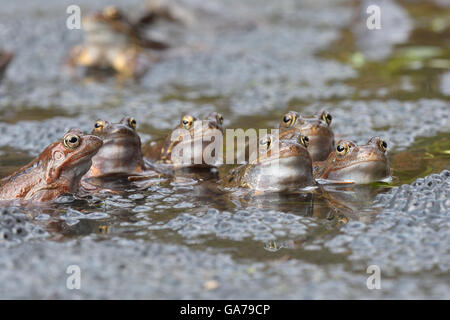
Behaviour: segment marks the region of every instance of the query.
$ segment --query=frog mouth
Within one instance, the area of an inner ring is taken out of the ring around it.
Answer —
[[[99,149],[94,149],[89,151],[88,151],[72,156],[69,160],[69,161],[71,164],[71,165],[67,167],[73,167],[82,165],[85,162],[90,162],[92,158],[96,153],[98,150]]]
[[[371,167],[375,167],[381,165],[379,164],[384,164],[386,163],[386,159],[379,158],[376,158],[372,159],[358,160],[350,164],[346,165],[343,167],[336,169],[337,170],[344,170],[349,168],[360,167],[369,169]]]
[[[99,151],[102,146],[102,143],[98,142],[95,139],[94,141],[90,141],[86,143],[93,144],[98,144],[98,146],[90,148],[85,148],[88,149],[84,151],[79,153],[74,154],[67,159],[66,158],[66,163],[71,163],[67,167],[71,168],[77,166],[79,166],[85,162],[90,162],[93,156]]]
[[[382,159],[373,159],[367,160],[359,161],[340,169],[334,170],[335,174],[341,178],[345,178],[346,180],[353,181],[356,183],[369,183],[375,181],[379,181],[389,176],[389,168],[386,161]]]
[[[103,141],[104,145],[109,144],[107,145],[113,144],[117,144],[121,143],[124,144],[128,144],[134,140],[137,141],[137,140],[136,136],[128,133],[121,132],[117,132],[111,134],[106,137],[105,137]]]
[[[104,143],[109,143],[113,141],[124,139],[137,139],[138,137],[137,133],[133,130],[125,126],[120,125],[115,128],[111,129],[107,129],[105,133],[100,136],[103,140]]]
[[[135,137],[127,136],[120,134],[115,134],[103,140],[103,145],[99,151],[98,155],[106,160],[111,160],[121,158],[131,158],[137,156],[140,151],[140,140]]]

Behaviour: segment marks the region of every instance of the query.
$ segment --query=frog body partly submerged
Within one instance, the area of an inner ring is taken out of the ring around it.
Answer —
[[[62,140],[51,144],[35,159],[30,163],[9,176],[1,180],[0,196],[0,200],[27,200],[40,202],[53,200],[65,193],[73,193],[77,191],[82,177],[90,168],[92,158],[102,145],[102,140],[95,136],[85,134],[79,130],[75,129],[71,129],[63,136]]]
[[[110,185],[109,182],[117,182],[116,186],[128,180],[128,177],[141,175],[154,176],[158,175],[145,161],[141,149],[141,140],[136,130],[136,120],[131,117],[125,117],[117,123],[113,123],[103,120],[96,120],[92,134],[97,136],[103,140],[103,145],[98,152],[92,159],[92,165],[89,170],[83,178],[82,185],[84,190],[95,191],[101,190],[106,184]]]
[[[315,162],[313,165],[315,179],[325,179],[337,181],[347,181],[360,184],[364,184],[383,180],[389,177],[390,173],[388,158],[386,157],[387,143],[378,137],[372,137],[366,145],[358,145],[351,141],[342,140],[337,143],[337,146],[325,161]]]
[[[325,160],[334,148],[334,134],[330,126],[332,120],[332,116],[328,112],[324,111],[318,116],[309,118],[303,117],[297,112],[291,111],[284,115],[279,127],[280,133],[280,140],[295,138],[299,134],[306,135],[309,139],[309,143],[308,150],[313,161],[318,161]]]
[[[143,149],[145,158],[155,162],[172,166],[176,168],[185,167],[191,167],[212,166],[223,160],[219,158],[219,148],[222,148],[223,130],[222,124],[224,119],[219,113],[213,112],[202,120],[196,118],[190,115],[186,115],[181,118],[180,124],[171,131],[165,140],[148,144]]]
[[[227,188],[234,188],[238,187],[250,189],[258,192],[295,190],[303,187],[316,185],[312,173],[312,160],[307,148],[308,142],[308,138],[304,136],[299,136],[298,140],[278,140],[272,135],[268,135],[260,140],[260,150],[257,158],[247,164],[242,165],[230,171],[220,182],[221,186]]]

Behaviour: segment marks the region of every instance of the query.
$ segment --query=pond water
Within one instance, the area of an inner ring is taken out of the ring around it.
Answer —
[[[197,24],[188,28],[168,28],[163,24],[154,27],[160,36],[169,38],[173,46],[139,81],[97,80],[84,77],[82,73],[69,73],[62,66],[71,47],[81,41],[81,31],[65,29],[66,7],[72,2],[56,0],[39,3],[30,1],[4,3],[0,12],[0,45],[16,54],[0,86],[0,177],[6,176],[30,161],[48,144],[60,138],[67,128],[76,126],[88,132],[97,118],[116,121],[127,115],[137,118],[139,134],[144,142],[163,138],[185,113],[202,116],[213,110],[223,113],[226,128],[274,128],[286,111],[295,110],[310,115],[325,108],[333,114],[333,128],[337,137],[363,142],[377,134],[388,142],[388,155],[394,179],[391,183],[329,189],[331,202],[315,194],[271,195],[249,199],[214,193],[207,187],[214,179],[169,181],[156,184],[143,191],[130,190],[121,195],[103,195],[80,201],[68,196],[47,207],[5,208],[3,213],[21,217],[15,224],[3,217],[0,243],[0,298],[268,298],[272,299],[357,298],[450,298],[449,274],[450,270],[450,179],[447,174],[450,169],[450,7],[443,1],[381,1],[383,28],[376,31],[366,30],[365,1],[209,1],[205,8],[195,0],[179,2],[196,12]],[[79,264],[83,271],[83,289],[72,291],[65,287],[66,267],[71,264]],[[371,264],[378,264],[383,276],[381,290],[368,290],[366,268]],[[110,1],[79,1],[82,12],[91,12],[106,6]],[[144,1],[112,1],[133,14],[145,6]]]

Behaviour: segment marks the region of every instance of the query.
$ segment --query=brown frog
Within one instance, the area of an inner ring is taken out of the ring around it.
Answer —
[[[0,196],[0,200],[27,200],[39,202],[50,201],[65,193],[73,193],[78,190],[80,179],[89,169],[92,157],[95,155],[102,145],[102,140],[96,136],[88,135],[77,129],[71,129],[65,134],[61,140],[51,144],[35,159],[30,163],[7,177],[1,180]]]
[[[332,116],[328,112],[324,111],[317,117],[307,118],[302,117],[298,112],[290,111],[284,115],[279,127],[280,133],[280,140],[295,138],[296,134],[299,133],[309,137],[309,144],[308,151],[309,151],[313,161],[321,161],[326,159],[331,151],[334,149],[334,134],[330,126],[332,120]]]
[[[389,163],[386,155],[387,143],[378,137],[372,137],[366,145],[358,145],[351,141],[342,140],[338,142],[336,149],[331,153],[325,161],[316,162],[313,165],[315,179],[327,179],[337,181],[346,181],[361,184],[365,184],[385,179],[389,177],[390,173]]]
[[[144,160],[141,150],[141,140],[136,130],[137,121],[131,117],[124,117],[119,123],[112,123],[102,120],[97,120],[91,133],[99,137],[103,140],[103,145],[98,152],[92,159],[92,165],[82,180],[83,189],[91,191],[104,188],[108,182],[120,184],[122,182],[127,181],[130,176],[145,175],[149,177],[158,175]]]
[[[85,39],[84,43],[73,48],[70,54],[69,61],[69,66],[81,66],[90,68],[111,69],[115,71],[120,75],[124,77],[137,77],[143,74],[146,70],[146,62],[149,57],[145,57],[144,53],[144,49],[149,49],[162,50],[168,47],[165,43],[149,39],[143,35],[142,27],[144,25],[145,16],[136,22],[131,22],[126,15],[115,6],[110,6],[105,8],[102,12],[90,15],[83,19],[83,29],[85,32]]]
[[[184,167],[213,166],[221,161],[219,151],[222,147],[223,131],[223,116],[216,112],[212,112],[204,119],[200,120],[190,115],[186,115],[181,118],[180,124],[171,131],[165,140],[148,144],[143,148],[144,156],[149,159],[158,163],[167,164],[177,168]],[[212,148],[217,145],[216,149]]]
[[[4,51],[0,50],[0,81],[1,81],[5,72],[6,68],[12,59],[13,55],[14,54]]]
[[[276,136],[268,135],[260,140],[260,147],[258,155],[256,159],[247,164],[242,165],[230,171],[220,182],[221,186],[228,188],[240,187],[262,192],[271,191],[277,191],[295,190],[303,187],[316,185],[312,173],[312,160],[307,148],[309,140],[307,136],[299,135],[297,141],[293,140],[276,140]]]
[[[194,25],[196,21],[194,12],[194,8],[188,7],[193,3],[183,3],[183,1],[161,0],[147,0],[148,7],[149,11],[149,15],[155,20],[159,19],[167,20],[171,22],[175,22],[181,25],[188,26]],[[203,6],[199,6],[203,9]]]

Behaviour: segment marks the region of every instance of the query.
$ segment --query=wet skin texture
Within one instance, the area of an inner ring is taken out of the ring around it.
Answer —
[[[357,145],[350,141],[343,140],[339,141],[336,148],[329,156],[327,160],[319,162],[314,162],[313,166],[314,172],[315,179],[327,179],[339,181],[353,181],[354,183],[363,184],[381,180],[389,177],[390,173],[389,164],[386,155],[387,143],[378,137],[372,137],[366,145]]]
[[[240,166],[230,171],[220,182],[223,187],[228,188],[240,187],[251,189],[257,191],[281,191],[294,190],[302,187],[315,185],[312,173],[312,160],[307,149],[308,143],[308,138],[304,136],[299,136],[297,140],[283,140],[277,141],[273,135],[268,135],[260,140],[260,150],[257,159],[248,164]],[[279,161],[277,165],[273,165],[275,160]],[[278,144],[278,151],[275,145]]]
[[[83,181],[93,178],[122,177],[126,177],[144,172],[147,168],[142,155],[141,148],[141,141],[136,129],[136,120],[131,117],[124,117],[119,123],[112,123],[102,120],[97,120],[91,133],[97,136],[103,140],[103,145],[98,152],[92,159],[92,166],[83,178]]]
[[[69,65],[105,69],[112,69],[124,77],[139,76],[143,74],[146,70],[145,63],[141,60],[146,58],[142,56],[143,49],[152,49],[159,50],[168,48],[166,44],[156,41],[144,37],[141,28],[145,23],[145,16],[135,23],[130,21],[119,9],[113,6],[108,6],[102,12],[88,16],[83,19],[83,28],[85,31],[85,42],[73,48],[70,54],[69,61]]]
[[[217,138],[223,137],[223,126],[222,128],[223,116],[216,112],[212,112],[204,119],[200,120],[190,115],[186,115],[181,118],[180,124],[171,131],[165,140],[157,142],[153,142],[143,147],[144,156],[150,160],[158,163],[167,164],[177,167],[190,167],[212,165],[211,163],[206,163],[203,155],[206,147],[210,145]],[[172,156],[178,150],[182,150],[185,148],[190,148],[192,152],[188,159],[187,163],[183,163],[183,159],[178,156]],[[201,145],[201,148],[193,148],[196,144]]]
[[[35,201],[39,202],[50,201],[65,193],[75,193],[78,189],[80,180],[90,167],[92,158],[102,145],[102,140],[96,136],[88,135],[77,129],[71,129],[65,134],[61,140],[51,144],[35,159],[30,163],[17,171],[10,176],[1,180],[0,200],[14,200],[18,199]]]
[[[295,138],[298,133],[307,136],[309,139],[309,144],[308,149],[313,161],[321,161],[327,159],[328,155],[334,148],[334,134],[330,127],[332,119],[331,115],[328,112],[324,111],[318,116],[310,118],[303,118],[298,112],[290,111],[284,115],[279,127],[280,131],[280,140]]]
[[[13,56],[12,53],[7,52],[5,51],[1,51],[0,49],[0,81],[2,80],[3,76],[8,65],[12,59]]]

